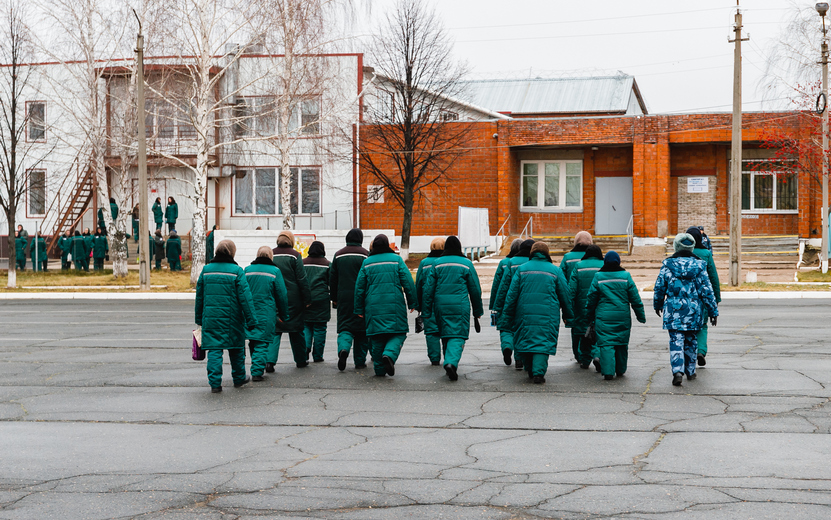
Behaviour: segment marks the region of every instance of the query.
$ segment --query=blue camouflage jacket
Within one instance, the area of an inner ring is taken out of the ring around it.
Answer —
[[[704,321],[703,308],[707,309],[709,316],[718,316],[718,309],[712,287],[706,271],[706,263],[689,253],[682,252],[674,255],[664,261],[654,287],[654,296],[653,305],[655,310],[663,310],[663,328],[669,330],[700,330]]]

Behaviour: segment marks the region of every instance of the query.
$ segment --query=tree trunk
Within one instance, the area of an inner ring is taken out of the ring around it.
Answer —
[[[414,196],[412,190],[405,188],[404,193],[403,217],[401,238],[400,251],[401,258],[405,261],[408,259],[410,242],[411,228],[413,214],[414,200]]]
[[[8,275],[7,288],[16,288],[16,247],[14,232],[16,225],[15,215],[16,211],[16,207],[11,207],[6,214],[6,219],[8,223],[9,227],[8,243],[9,257]]]
[[[122,211],[120,209],[118,218],[107,228],[111,230],[108,234],[110,251],[109,252],[110,258],[113,264],[113,275],[117,278],[122,278],[127,276],[127,269],[128,265],[127,252],[126,226]]]
[[[193,225],[191,232],[190,247],[192,257],[191,272],[191,285],[196,285],[205,263],[205,223],[207,212],[207,183],[208,157],[207,144],[200,148],[197,154],[197,165],[194,186],[194,196],[191,200],[194,202]]]

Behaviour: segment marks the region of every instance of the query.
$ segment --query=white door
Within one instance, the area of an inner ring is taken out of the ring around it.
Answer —
[[[633,182],[632,177],[596,177],[596,199],[595,203],[596,209],[595,231],[596,235],[621,235],[626,234],[628,224],[632,214],[633,202],[632,204]]]

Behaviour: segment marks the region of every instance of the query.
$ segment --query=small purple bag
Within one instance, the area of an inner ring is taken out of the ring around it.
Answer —
[[[196,361],[200,361],[205,360],[206,354],[204,350],[200,347],[201,341],[201,329],[193,331],[192,357],[192,359]]]

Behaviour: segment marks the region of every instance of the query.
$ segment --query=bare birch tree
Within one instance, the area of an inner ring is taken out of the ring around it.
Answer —
[[[454,121],[454,97],[460,93],[460,82],[466,72],[465,67],[453,60],[451,44],[438,17],[420,0],[399,0],[373,42],[372,52],[376,89],[373,102],[368,104],[368,126],[364,127],[359,149],[362,168],[370,178],[374,177],[403,209],[401,236],[401,256],[406,259],[408,255],[414,207],[428,187],[441,185],[449,180],[448,172],[460,154],[470,125]]]
[[[27,13],[18,2],[13,2],[0,11],[0,82],[0,183],[0,206],[3,210],[9,227],[8,241],[9,261],[7,287],[16,288],[16,245],[14,236],[17,212],[28,189],[30,197],[36,197],[35,193],[44,193],[44,198],[31,201],[45,207],[46,176],[36,178],[31,175],[49,154],[51,148],[40,142],[47,131],[45,112],[27,109],[25,105],[26,95],[32,96],[35,92],[35,79],[32,68],[27,64],[34,59],[34,48],[30,32],[24,21],[27,17]]]

